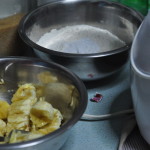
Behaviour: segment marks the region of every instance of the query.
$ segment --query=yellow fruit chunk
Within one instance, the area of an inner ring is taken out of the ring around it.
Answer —
[[[2,120],[0,118],[0,136],[4,136],[6,132],[6,123]]]
[[[6,119],[8,115],[8,109],[9,111],[10,106],[6,101],[0,100],[0,119]]]
[[[43,97],[44,95],[45,90],[45,86],[41,85],[34,85],[36,89],[36,94],[37,98]]]
[[[13,102],[17,101],[30,99],[31,100],[33,104],[37,101],[36,95],[36,91],[35,87],[31,84],[24,84],[23,86],[22,84],[13,96],[11,101]]]
[[[40,132],[38,133],[46,134],[50,133],[60,128],[61,122],[63,118],[63,117],[60,112],[59,110],[55,109],[54,110],[54,117],[52,121],[47,125],[43,127],[36,131]]]
[[[58,81],[57,77],[51,74],[50,72],[46,71],[45,72],[39,73],[37,76],[38,80],[42,83],[45,84]]]
[[[14,123],[17,124],[23,122],[27,122],[29,119],[29,117],[24,115],[25,114],[14,114],[9,116],[8,117],[8,122]]]
[[[30,127],[30,120],[29,116],[31,108],[33,105],[37,100],[36,94],[36,90],[34,86],[31,84],[23,84],[25,85],[21,85],[13,96],[12,101],[12,103],[9,110],[7,120],[7,125],[6,129],[7,131],[7,135],[14,129],[29,131]]]
[[[14,131],[16,130],[13,130],[11,136],[9,140],[8,138],[9,141],[7,142],[11,143],[15,143],[23,141],[25,141],[25,137],[20,131],[16,132]]]
[[[29,131],[29,123],[30,119],[29,121],[29,116],[27,116],[20,114],[16,114],[8,116],[8,122],[6,127],[7,133],[7,135],[14,129],[22,130]]]
[[[54,109],[51,104],[43,100],[38,101],[34,106],[33,106],[31,110],[30,115],[31,118],[30,118],[33,124],[37,127],[41,127],[47,124],[53,119],[54,115]]]
[[[29,99],[25,100],[22,100],[13,102],[10,106],[9,112],[9,116],[15,114],[20,114],[29,115],[30,114],[30,110],[32,106],[32,101]]]
[[[54,131],[59,128],[60,128],[62,121],[63,117],[59,110],[55,109],[49,102],[45,101],[45,91],[46,87],[42,85],[36,85],[29,83],[25,83],[27,84],[20,85],[18,89],[11,99],[12,102],[10,106],[6,101],[1,100],[0,103],[0,136],[4,136],[6,141],[0,142],[0,144],[7,143],[14,143],[26,141],[37,138]],[[48,77],[41,82],[45,82],[44,83],[57,81],[57,78],[53,77],[50,72],[47,72],[39,75],[42,79],[45,75]],[[69,86],[65,88],[69,90],[63,95],[62,93],[62,96],[72,93],[73,87]],[[56,86],[61,88],[60,89],[64,86],[64,84],[60,87],[61,83]],[[11,138],[10,135],[8,139],[8,134],[12,131]],[[27,132],[21,132],[17,130],[29,131]],[[50,93],[52,92],[51,90]],[[70,96],[69,99],[70,101]]]

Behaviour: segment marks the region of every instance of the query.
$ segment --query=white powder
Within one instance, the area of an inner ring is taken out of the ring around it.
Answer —
[[[56,29],[51,30],[51,32],[46,33],[41,37],[37,43],[38,44],[43,47],[57,51],[69,53],[78,53],[83,54],[96,53],[103,52],[119,48],[125,45],[125,43],[116,36],[109,32],[109,31],[98,28],[92,26],[86,25],[77,25],[73,26],[67,26],[58,30]]]

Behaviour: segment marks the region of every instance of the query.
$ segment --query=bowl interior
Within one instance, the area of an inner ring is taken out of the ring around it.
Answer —
[[[39,86],[44,86],[44,94],[46,101],[50,102],[54,108],[55,108],[59,109],[62,114],[64,118],[63,122],[64,124],[66,123],[73,118],[77,121],[83,113],[87,103],[86,92],[83,85],[78,78],[71,73],[70,73],[62,67],[55,64],[49,63],[44,62],[39,60],[33,60],[25,58],[0,58],[0,78],[3,82],[4,79],[4,84],[0,84],[0,99],[5,100],[11,103],[10,99],[11,101],[12,96],[18,87],[19,84],[28,83],[32,83]],[[58,81],[54,82],[48,81],[50,76],[54,77],[54,81],[56,77]],[[71,87],[69,86],[73,87],[70,94],[69,94],[68,87]],[[43,74],[44,73],[45,74],[40,77],[39,75]]]
[[[62,1],[58,0],[56,3],[56,1],[52,3],[40,7],[29,14],[22,23],[21,28],[22,32],[26,38],[26,40],[31,40],[31,44],[35,43],[39,40],[42,35],[46,33],[51,31],[51,29],[59,29],[66,26],[75,25],[79,25],[83,24],[90,25],[103,29],[105,29],[109,31],[127,44],[131,44],[131,43],[138,28],[140,24],[142,19],[140,15],[134,11],[126,7],[119,4],[105,1],[93,2],[89,0],[90,1]]]

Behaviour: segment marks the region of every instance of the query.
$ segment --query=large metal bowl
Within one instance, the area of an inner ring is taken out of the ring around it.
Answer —
[[[78,75],[81,79],[86,80],[90,80],[101,79],[105,77],[109,76],[115,73],[121,69],[128,59],[128,54],[135,34],[137,30],[143,19],[143,17],[137,12],[129,8],[118,3],[106,1],[80,0],[56,0],[51,2],[36,9],[25,16],[20,23],[19,30],[20,36],[25,43],[35,50],[35,53],[41,58],[45,60],[52,61],[59,63],[68,68]],[[110,49],[109,51],[101,53],[83,54],[77,54],[65,53],[47,49],[36,44],[36,43],[43,34],[48,32],[55,28],[56,29],[70,25],[79,25],[82,24],[90,25],[110,31],[113,34],[126,43],[126,45],[117,49]]]
[[[39,73],[47,71],[52,73],[58,77],[61,81],[62,82],[67,84],[71,84],[75,86],[77,90],[76,95],[79,98],[73,98],[73,97],[69,100],[62,101],[61,98],[56,102],[54,99],[49,102],[56,108],[60,110],[63,115],[65,119],[61,127],[57,130],[51,133],[39,138],[32,140],[24,142],[12,144],[0,144],[0,149],[3,150],[49,150],[47,149],[58,150],[62,146],[67,139],[70,131],[72,127],[80,118],[84,112],[86,108],[87,104],[87,94],[86,89],[84,85],[80,79],[75,75],[63,67],[59,65],[53,63],[49,63],[42,61],[38,59],[25,58],[21,57],[8,57],[4,58],[0,58],[0,79],[3,79],[5,84],[0,84],[0,99],[8,101],[10,103],[11,98],[13,94],[11,91],[15,91],[18,87],[18,83],[35,83],[37,84],[39,82],[37,76]],[[45,96],[47,101],[49,101],[49,95],[52,95],[51,91],[47,90]],[[46,90],[49,87],[48,84],[43,84],[46,86]]]

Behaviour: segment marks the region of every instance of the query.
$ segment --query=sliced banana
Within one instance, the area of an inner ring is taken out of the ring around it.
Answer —
[[[0,100],[0,119],[7,119],[8,113],[8,109],[9,111],[10,106],[6,101]]]
[[[43,134],[47,134],[52,132],[55,131],[55,130],[60,128],[63,117],[60,112],[59,110],[55,109],[54,110],[54,117],[52,121],[48,124],[42,128],[38,129],[37,131]]]
[[[6,131],[6,124],[1,118],[0,120],[0,136],[4,137],[3,136],[5,135]]]
[[[30,113],[30,117],[32,122],[35,126],[36,127],[41,127],[47,124],[52,120],[53,120],[54,116],[54,109],[51,104],[45,101],[45,100],[41,100],[37,102],[32,108]]]
[[[54,131],[59,128],[60,128],[63,118],[62,114],[61,113],[58,109],[53,108],[53,107],[49,102],[45,101],[45,97],[43,97],[44,95],[45,87],[41,85],[35,85],[28,83],[20,86],[16,92],[11,99],[12,103],[10,106],[6,101],[0,101],[0,136],[5,136],[7,140],[8,140],[8,136],[11,131],[12,131],[11,138],[7,142],[12,143],[20,142],[29,140],[40,137],[44,135]],[[58,78],[55,78],[48,73],[43,73],[45,74],[41,74],[37,77],[41,78],[46,75],[47,76],[46,80],[41,81],[45,83],[50,82],[56,82]],[[20,130],[29,131],[29,133],[25,134],[21,132],[17,132],[15,131]],[[72,87],[71,88],[68,92],[69,92],[69,94]],[[0,143],[1,145],[3,142]]]
[[[33,105],[37,100],[36,93],[36,88],[31,84],[24,84],[23,86],[22,84],[13,96],[11,101],[13,102],[17,101],[30,99]]]

